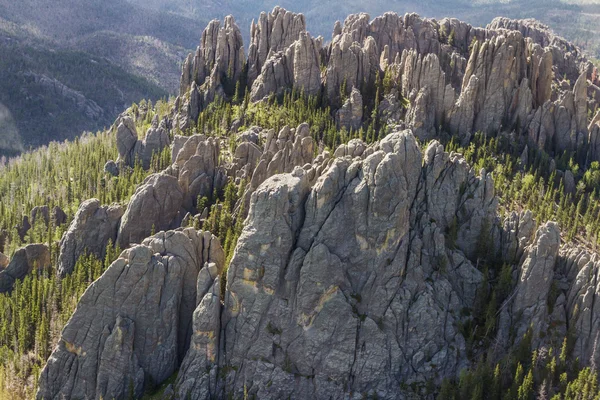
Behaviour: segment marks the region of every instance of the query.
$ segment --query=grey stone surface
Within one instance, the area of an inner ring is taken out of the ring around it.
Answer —
[[[23,279],[35,269],[42,270],[51,267],[50,252],[48,248],[45,244],[31,244],[17,250],[13,255],[8,265],[4,265],[0,271],[0,293],[11,291],[16,281]],[[0,255],[0,265],[8,263],[8,258],[4,255]]]
[[[107,161],[104,167],[104,172],[105,172],[115,177],[120,175],[119,174],[119,169],[118,165],[115,161],[111,160]]]
[[[78,259],[85,254],[92,254],[101,259],[104,257],[107,245],[110,241],[115,245],[120,221],[125,209],[120,205],[102,206],[98,199],[91,199],[82,203],[68,229],[61,240],[57,272],[62,277],[72,272]]]
[[[123,249],[134,243],[140,243],[154,232],[170,229],[183,203],[183,192],[176,178],[164,173],[151,175],[137,188],[128,205],[122,217],[118,230],[117,243]]]
[[[128,399],[132,390],[136,398],[140,398],[148,382],[161,383],[176,371],[189,347],[192,333],[192,315],[198,303],[197,297],[204,298],[205,293],[196,293],[204,270],[212,278],[216,277],[223,267],[224,255],[218,240],[208,232],[188,230],[162,232],[123,252],[101,277],[88,288],[82,297],[76,310],[63,331],[60,339],[41,375],[37,399],[94,398]]]
[[[458,210],[464,210],[465,220],[458,221],[461,238],[480,234],[481,224],[472,221],[494,215],[497,206],[490,200],[489,181],[475,176],[460,158],[439,152],[440,145],[434,143],[427,149],[423,167],[421,153],[412,134],[407,131],[391,134],[379,143],[372,154],[362,159],[337,158],[312,187],[307,170],[296,169],[291,174],[277,175],[268,179],[253,193],[247,222],[228,270],[224,310],[220,313],[214,306],[214,294],[204,298],[193,319],[203,329],[191,339],[200,349],[188,353],[184,365],[194,366],[193,372],[180,375],[177,386],[180,397],[209,398],[223,390],[235,396],[243,395],[244,391],[261,398],[301,397],[306,398],[344,398],[349,392],[396,398],[402,391],[397,381],[422,382],[437,375],[451,375],[467,364],[460,354],[465,345],[463,337],[453,328],[451,310],[471,302],[482,276],[464,255],[460,239],[454,252],[446,247],[444,232]],[[217,366],[229,366],[221,381],[216,374]],[[467,185],[467,193],[460,193],[460,185]],[[484,215],[473,215],[475,209],[484,211]],[[464,252],[472,251],[466,242]],[[215,361],[213,351],[220,349]],[[463,201],[472,197],[473,204]]]
[[[361,128],[363,115],[363,99],[360,91],[355,88],[353,88],[348,98],[337,112],[336,116],[338,127],[356,131]]]
[[[268,13],[262,12],[257,22],[252,24],[251,29],[251,40],[249,48],[248,65],[248,76],[249,84],[252,85],[262,71],[270,53],[275,53],[286,49],[299,39],[301,33],[306,33],[306,23],[304,15],[291,12],[279,7],[275,7],[272,12]]]

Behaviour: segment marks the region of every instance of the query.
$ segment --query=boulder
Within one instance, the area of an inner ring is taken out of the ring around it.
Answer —
[[[350,95],[343,105],[337,112],[336,116],[338,127],[343,127],[349,130],[359,130],[362,124],[363,112],[363,100],[359,90],[353,88]]]
[[[60,245],[60,251],[58,262],[57,272],[62,278],[73,271],[76,263],[80,257],[86,254],[91,254],[102,260],[106,253],[106,247],[109,242],[115,244],[120,220],[124,212],[123,207],[119,205],[101,206],[99,199],[91,199],[82,203],[68,229],[61,240]]]
[[[104,167],[104,172],[116,177],[117,176],[119,176],[119,168],[117,164],[117,163],[112,160],[108,160],[110,161],[107,161]]]
[[[42,270],[51,267],[50,251],[45,244],[31,244],[19,249],[15,252],[6,268],[0,271],[0,293],[11,291],[16,281],[23,279],[35,269]]]
[[[38,223],[40,223],[46,226],[50,223],[50,212],[49,207],[44,205],[45,206],[37,206],[32,209],[30,216],[31,225],[34,226]]]
[[[56,206],[52,209],[52,220],[54,224],[54,226],[59,226],[64,224],[67,222],[68,218],[66,214],[60,207]]]
[[[183,192],[176,178],[164,173],[151,175],[137,188],[128,205],[121,220],[118,230],[117,243],[123,249],[134,243],[140,243],[146,238],[159,231],[167,230],[173,225],[183,203]]]
[[[1,253],[0,254],[0,271],[6,269],[10,261],[8,257],[5,255]]]

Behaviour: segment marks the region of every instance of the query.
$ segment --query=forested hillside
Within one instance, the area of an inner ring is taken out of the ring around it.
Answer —
[[[579,49],[535,22],[497,18],[485,29],[450,18],[435,20],[413,14],[351,15],[331,29],[334,38],[328,44],[310,34],[311,20],[278,7],[254,22],[248,49],[234,17],[211,22],[198,39],[202,45],[184,60],[177,98],[133,103],[106,131],[28,152],[0,167],[0,399],[110,398],[221,399],[231,398],[580,399],[600,399],[597,370],[600,312],[597,306],[600,233],[600,113],[597,100],[600,84],[597,68]]]
[[[123,1],[98,2],[94,1],[28,1],[16,3],[9,1],[0,2],[0,48],[3,56],[0,62],[0,101],[12,116],[17,128],[17,136],[23,147],[7,140],[0,142],[1,155],[8,155],[55,141],[75,138],[83,132],[103,129],[111,124],[116,116],[133,102],[146,98],[155,101],[173,94],[179,79],[181,63],[188,49],[194,48],[204,20],[200,18],[194,20],[135,7]]]

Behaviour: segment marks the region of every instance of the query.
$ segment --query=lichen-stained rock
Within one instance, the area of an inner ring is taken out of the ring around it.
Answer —
[[[47,245],[43,244],[31,244],[17,250],[8,264],[5,269],[0,270],[0,293],[11,291],[16,281],[23,279],[35,269],[42,270],[51,267],[50,251]],[[0,260],[0,264],[7,262],[8,258],[0,254],[0,257],[4,257],[4,260]]]
[[[267,399],[292,397],[344,399],[350,392],[396,398],[403,392],[399,382],[421,382],[443,376],[452,376],[466,365],[464,340],[455,327],[459,317],[450,311],[471,304],[483,276],[460,251],[463,245],[458,239],[456,251],[447,248],[444,232],[458,214],[458,230],[479,235],[481,223],[465,225],[466,220],[487,217],[470,213],[476,207],[494,214],[495,202],[488,202],[489,182],[474,175],[464,161],[438,151],[441,145],[434,143],[426,152],[425,167],[414,136],[407,131],[390,134],[368,152],[356,153],[359,158],[335,158],[312,187],[306,172],[299,169],[267,179],[252,195],[249,214],[228,271],[224,309],[219,316],[212,296],[206,297],[194,318],[202,328],[192,343],[199,343],[198,350],[189,353],[183,365],[194,365],[196,373],[180,375],[177,385],[180,397],[210,398],[224,390],[235,397],[245,393]],[[219,348],[213,340],[219,319],[221,326]],[[214,375],[218,366],[223,372],[222,376]],[[472,196],[473,204],[464,204]]]
[[[146,385],[163,382],[177,370],[189,346],[192,329],[192,315],[198,303],[197,297],[204,298],[206,293],[197,293],[198,278],[211,262],[214,268],[211,283],[223,267],[224,255],[218,240],[209,233],[188,229],[181,231],[162,232],[145,240],[142,244],[125,251],[83,295],[76,310],[63,331],[60,339],[41,375],[37,399],[85,398],[90,399],[126,399],[133,394],[137,399],[141,396]]]
[[[149,175],[138,188],[132,197],[122,218],[118,231],[117,243],[123,250],[133,243],[139,243],[154,232],[169,229],[177,216],[183,203],[184,193],[176,178],[164,173]]]
[[[85,254],[91,254],[102,260],[105,255],[106,247],[109,242],[116,243],[117,235],[121,218],[124,212],[124,208],[120,205],[102,206],[98,199],[91,199],[82,203],[68,229],[61,240],[57,272],[62,277],[72,272],[78,259]]]

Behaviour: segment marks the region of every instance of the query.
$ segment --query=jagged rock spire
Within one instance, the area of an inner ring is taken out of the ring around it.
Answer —
[[[248,67],[248,84],[252,85],[261,72],[270,54],[285,50],[293,43],[299,39],[301,33],[306,33],[306,23],[304,15],[290,12],[280,7],[275,7],[272,12],[268,13],[262,12],[257,23],[253,21],[251,27],[251,40],[249,48]]]

